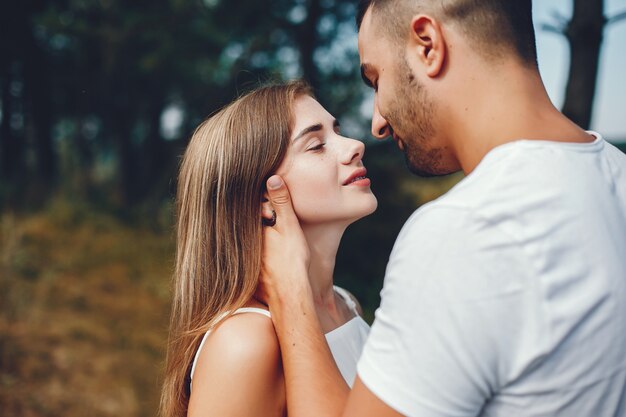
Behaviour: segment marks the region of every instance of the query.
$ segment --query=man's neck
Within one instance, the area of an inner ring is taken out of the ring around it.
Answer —
[[[470,173],[491,150],[500,145],[520,139],[571,142],[590,142],[593,138],[559,112],[551,102],[537,71],[530,68],[523,68],[514,63],[503,63],[493,70],[480,72],[481,76],[472,77],[472,82],[464,88],[453,106],[449,107],[450,114],[447,120],[454,122],[447,124],[446,132],[461,168],[466,174]]]

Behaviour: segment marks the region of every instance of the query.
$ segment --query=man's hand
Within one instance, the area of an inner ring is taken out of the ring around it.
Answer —
[[[259,288],[256,295],[260,300],[270,306],[270,310],[283,299],[306,296],[310,291],[310,285],[308,281],[309,250],[301,228],[292,206],[289,192],[286,185],[280,176],[274,175],[268,179],[267,186],[269,201],[263,204],[272,206],[268,210],[265,206],[264,211],[275,211],[275,225],[264,227],[262,259],[262,267]]]
[[[318,321],[308,279],[309,251],[303,232],[293,209],[287,187],[282,179],[276,175],[269,178],[267,184],[269,199],[264,208],[265,217],[270,217],[272,208],[276,214],[274,226],[264,226],[262,269],[257,297],[269,305],[274,326],[280,344],[286,386],[288,414],[295,417],[338,417],[342,415],[349,395],[349,389],[336,365]],[[388,407],[357,380],[357,395],[349,404],[349,415],[385,417],[401,416]]]
[[[279,176],[274,175],[267,180],[268,203],[275,212],[275,225],[264,227],[261,277],[256,297],[268,304],[281,349],[287,396],[288,415],[298,417],[339,416],[345,403],[349,389],[338,370],[321,329],[314,306],[308,272],[310,254],[304,235],[292,206],[287,186]],[[263,207],[264,217],[268,217],[269,207]]]

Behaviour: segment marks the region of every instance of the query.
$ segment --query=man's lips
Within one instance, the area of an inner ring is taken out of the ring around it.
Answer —
[[[367,170],[363,167],[364,168],[359,168],[354,171],[343,183],[342,185],[349,185],[353,184],[362,185],[366,185],[365,183],[366,181],[368,186],[370,181],[366,176]]]
[[[393,133],[392,137],[393,139],[396,143],[400,150],[404,151],[404,144],[402,140],[394,133]]]

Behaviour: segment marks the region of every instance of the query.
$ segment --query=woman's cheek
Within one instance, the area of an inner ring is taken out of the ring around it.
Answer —
[[[329,187],[323,177],[323,172],[317,172],[312,169],[302,169],[297,172],[291,171],[289,177],[285,181],[290,191],[293,206],[296,214],[300,220],[307,220],[320,214],[323,209],[328,203],[328,193]]]

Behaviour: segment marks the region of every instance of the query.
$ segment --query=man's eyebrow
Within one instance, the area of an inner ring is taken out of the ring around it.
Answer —
[[[375,88],[374,87],[370,79],[366,76],[366,71],[367,73],[371,69],[370,65],[366,64],[362,64],[360,67],[362,80],[368,87],[373,88]]]

